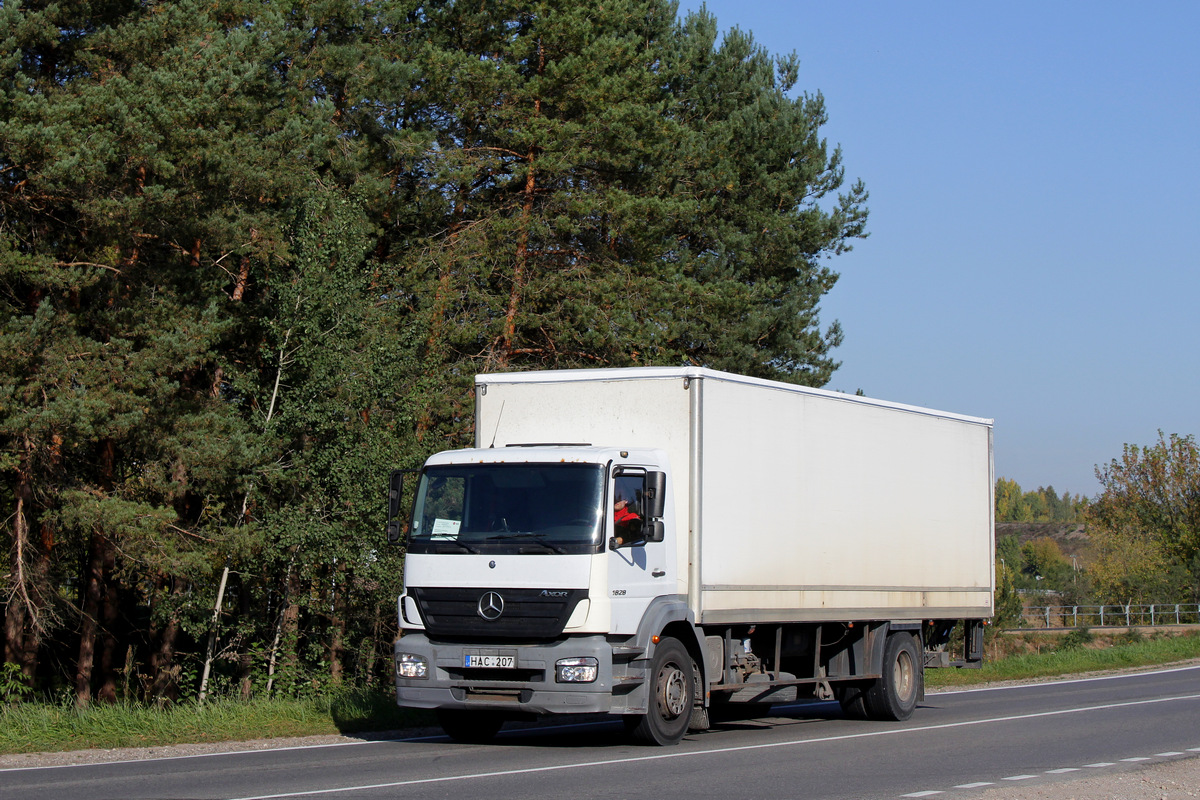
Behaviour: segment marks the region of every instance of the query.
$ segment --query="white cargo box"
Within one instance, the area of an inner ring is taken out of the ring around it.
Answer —
[[[477,375],[476,445],[482,447],[537,443],[572,443],[629,448],[660,448],[668,453],[675,491],[680,586],[699,623],[892,619],[939,619],[991,617],[994,575],[992,421],[696,368],[632,368]]]

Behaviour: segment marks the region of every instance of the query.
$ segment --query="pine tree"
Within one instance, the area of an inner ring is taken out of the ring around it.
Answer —
[[[440,222],[409,266],[406,291],[429,326],[424,357],[431,383],[448,374],[448,392],[428,407],[421,432],[463,419],[473,372],[498,369],[691,363],[822,386],[836,366],[830,354],[842,337],[837,323],[820,329],[818,303],[837,278],[822,259],[844,251],[864,233],[866,192],[859,183],[835,198],[843,179],[840,151],[829,152],[818,132],[826,117],[820,95],[789,98],[798,76],[796,58],[774,59],[736,31],[717,49],[715,21],[703,14],[675,24],[671,5],[653,0],[623,0],[592,9],[556,2],[437,6],[424,19],[432,43],[417,59],[428,93],[440,99],[408,121],[437,139],[414,168],[430,178],[419,205],[435,212]],[[462,442],[467,431],[449,429]]]
[[[679,272],[670,293],[678,298],[669,324],[671,349],[690,362],[817,386],[825,385],[837,365],[830,353],[841,341],[841,328],[836,322],[821,330],[818,313],[819,299],[832,288],[838,276],[822,261],[851,249],[851,240],[865,236],[867,191],[860,181],[838,196],[844,177],[840,148],[829,149],[819,130],[827,118],[821,93],[792,96],[800,73],[797,56],[772,57],[747,34],[733,28],[716,47],[716,20],[703,11],[688,16],[681,29],[668,71],[672,84],[673,114],[689,130],[673,160],[675,190],[692,201],[692,213],[680,221],[671,257]]]

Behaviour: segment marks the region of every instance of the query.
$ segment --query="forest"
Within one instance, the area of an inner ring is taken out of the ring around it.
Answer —
[[[823,139],[824,97],[802,88],[798,58],[770,54],[736,29],[720,36],[711,14],[678,16],[666,0],[614,0],[605,3],[316,0],[34,1],[0,4],[0,516],[7,549],[3,579],[5,680],[78,706],[126,699],[158,703],[200,696],[305,695],[341,685],[387,686],[402,552],[383,543],[386,474],[469,439],[474,374],[529,368],[694,364],[813,386],[828,382],[842,330],[819,316],[819,302],[839,277],[829,261],[866,235],[867,190],[846,178],[841,150]]]

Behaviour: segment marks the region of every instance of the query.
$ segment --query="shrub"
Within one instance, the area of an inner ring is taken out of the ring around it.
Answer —
[[[1065,650],[1078,649],[1095,641],[1095,636],[1088,627],[1080,627],[1069,632],[1063,638],[1059,649]]]

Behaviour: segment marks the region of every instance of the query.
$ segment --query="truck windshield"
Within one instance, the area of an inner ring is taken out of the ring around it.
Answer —
[[[490,464],[429,466],[424,470],[417,490],[408,548],[411,553],[492,553],[575,554],[596,552],[600,546],[600,524],[603,501],[603,468],[598,465],[557,463],[553,464]]]

